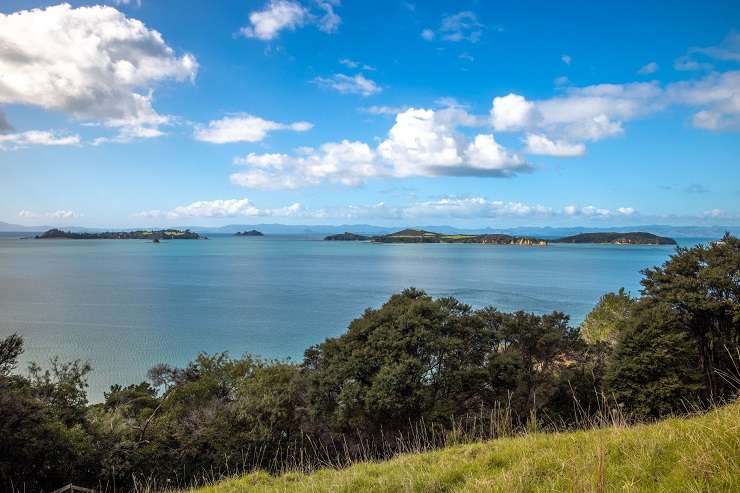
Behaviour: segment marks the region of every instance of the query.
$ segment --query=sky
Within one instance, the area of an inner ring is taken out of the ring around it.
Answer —
[[[740,2],[682,2],[556,2],[268,0],[249,1],[129,0],[59,4],[28,0],[0,1],[0,221],[28,225],[135,227],[274,223],[297,224],[457,225],[461,227],[596,226],[643,224],[740,225]]]

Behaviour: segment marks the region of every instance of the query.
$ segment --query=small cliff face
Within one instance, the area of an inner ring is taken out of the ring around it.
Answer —
[[[524,237],[519,238],[514,238],[512,243],[514,244],[528,246],[547,246],[548,242],[546,240]]]

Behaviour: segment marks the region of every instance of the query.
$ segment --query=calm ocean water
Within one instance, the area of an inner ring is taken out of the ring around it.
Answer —
[[[89,379],[91,400],[99,400],[110,384],[141,382],[149,366],[162,362],[182,366],[200,352],[226,351],[236,355],[248,352],[267,357],[300,359],[305,348],[343,332],[350,321],[368,307],[380,305],[390,295],[411,285],[437,296],[454,296],[474,306],[492,305],[507,311],[520,309],[540,313],[558,309],[570,314],[574,323],[579,323],[602,293],[623,287],[638,294],[641,269],[662,263],[674,251],[673,247],[597,245],[553,245],[545,248],[481,245],[382,245],[352,242],[325,242],[314,238],[280,237],[247,238],[213,237],[207,241],[171,241],[158,244],[134,240],[20,240],[16,234],[0,236],[0,337],[18,331],[27,341],[23,367],[29,361],[47,362],[54,354],[65,360],[78,358],[90,361],[95,369]],[[701,240],[679,240],[682,245],[694,244]]]

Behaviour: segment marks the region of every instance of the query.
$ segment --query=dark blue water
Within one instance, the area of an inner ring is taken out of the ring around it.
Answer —
[[[95,369],[90,378],[90,395],[96,401],[111,384],[142,381],[148,368],[160,361],[182,366],[199,352],[228,351],[236,356],[248,351],[265,357],[301,359],[304,349],[340,332],[367,307],[379,305],[393,293],[412,285],[437,296],[454,296],[474,306],[493,305],[505,311],[521,309],[541,313],[559,309],[571,315],[574,324],[580,322],[602,293],[623,287],[638,294],[641,269],[664,262],[674,250],[671,246],[553,245],[546,247],[475,245],[383,245],[353,242],[328,242],[307,238],[285,237],[242,238],[216,237],[206,241],[171,241],[158,244],[135,240],[22,240],[8,235],[0,237],[0,337],[16,331],[27,340],[23,366],[29,361],[46,362],[53,354],[65,359],[88,359]]]

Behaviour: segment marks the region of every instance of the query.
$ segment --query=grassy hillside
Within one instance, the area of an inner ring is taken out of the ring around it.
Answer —
[[[266,492],[385,492],[390,491],[439,492],[540,492],[563,491],[573,492],[630,491],[663,492],[740,492],[740,402],[715,410],[705,415],[688,419],[671,419],[650,425],[554,434],[541,434],[452,447],[439,451],[401,456],[386,462],[356,464],[344,470],[323,470],[310,474],[290,473],[277,477],[256,473],[201,489],[197,493]]]

